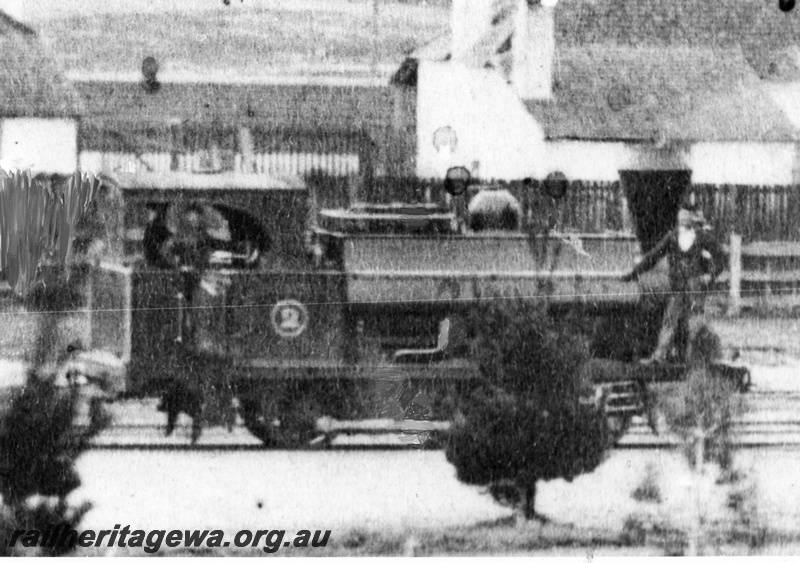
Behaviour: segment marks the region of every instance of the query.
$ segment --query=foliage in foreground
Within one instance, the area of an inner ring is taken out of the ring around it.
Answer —
[[[737,382],[721,375],[710,365],[721,358],[721,340],[706,326],[701,324],[692,332],[686,377],[682,381],[661,385],[657,397],[658,408],[673,434],[680,438],[689,466],[694,470],[690,492],[681,500],[687,521],[681,522],[669,508],[632,515],[626,523],[623,537],[632,545],[657,545],[667,554],[718,554],[735,549],[760,549],[765,541],[766,529],[758,511],[757,494],[750,480],[735,468],[732,444],[732,427],[734,416],[742,408]],[[634,491],[633,498],[640,501],[650,501],[659,487],[658,478],[648,474],[644,482]]]
[[[99,402],[92,403],[91,423],[86,429],[75,426],[78,403],[78,390],[59,386],[54,376],[47,377],[32,371],[26,386],[14,395],[7,410],[0,415],[0,491],[3,501],[0,523],[0,555],[61,555],[71,551],[65,544],[35,549],[25,547],[24,536],[17,541],[15,549],[8,546],[14,529],[56,530],[58,526],[76,530],[82,517],[92,507],[87,502],[74,508],[67,503],[67,496],[81,485],[74,463],[88,446],[89,440],[103,429],[108,423]]]
[[[485,485],[496,500],[509,503],[520,509],[526,519],[535,518],[535,489],[537,481],[561,478],[569,480],[582,473],[592,471],[602,462],[608,441],[605,419],[597,405],[579,401],[585,388],[579,376],[583,362],[588,358],[588,345],[567,323],[557,324],[547,313],[545,307],[529,300],[486,299],[485,305],[475,312],[470,324],[474,333],[473,354],[480,368],[481,384],[462,400],[448,440],[446,451],[447,460],[455,466],[459,480],[468,484]]]
[[[684,381],[665,387],[659,395],[658,404],[671,430],[681,438],[686,447],[686,453],[692,467],[696,464],[694,444],[696,432],[704,435],[704,462],[715,462],[725,471],[732,466],[731,431],[734,416],[741,411],[741,398],[735,382],[715,374],[709,365],[721,358],[721,344],[718,336],[707,325],[700,325],[691,336],[692,343],[687,374]]]

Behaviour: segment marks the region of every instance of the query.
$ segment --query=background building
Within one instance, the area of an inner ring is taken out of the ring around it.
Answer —
[[[482,180],[542,180],[552,173],[562,173],[577,186],[573,207],[583,205],[597,216],[576,226],[580,230],[617,228],[608,222],[608,204],[635,205],[633,193],[667,200],[692,185],[716,220],[742,215],[731,205],[753,203],[745,221],[755,222],[760,205],[773,220],[764,236],[795,236],[798,228],[783,221],[797,197],[795,186],[800,178],[800,122],[796,117],[797,58],[791,42],[775,49],[776,41],[796,41],[789,15],[753,2],[737,3],[729,12],[688,0],[675,0],[655,5],[617,0],[603,4],[573,0],[531,2],[524,0],[453,1],[450,32],[415,51],[394,77],[395,85],[412,103],[414,169],[421,177],[441,177],[449,166],[465,166]],[[767,196],[754,189],[732,195],[725,192],[727,186],[770,186],[774,190]],[[754,195],[759,201],[740,201]]]
[[[0,163],[5,168],[31,169],[34,173],[69,175],[76,170],[78,163],[78,128],[82,107],[80,98],[70,83],[66,81],[58,65],[43,49],[35,31],[0,11],[0,48],[3,54],[0,64],[2,79],[0,83]]]

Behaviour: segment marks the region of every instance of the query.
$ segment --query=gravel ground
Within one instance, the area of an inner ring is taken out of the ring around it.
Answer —
[[[223,529],[226,533],[246,529],[330,529],[335,539],[354,531],[396,533],[412,530],[461,528],[502,518],[511,514],[475,488],[458,483],[442,452],[152,452],[92,452],[83,457],[78,467],[85,484],[75,495],[75,499],[90,499],[95,505],[82,524],[89,529],[109,529],[120,523],[143,529]],[[688,529],[693,505],[692,476],[683,457],[676,451],[615,450],[597,470],[567,483],[560,479],[539,485],[536,509],[556,522],[594,531],[596,537],[618,538],[631,515],[650,515],[677,529]],[[751,471],[758,498],[758,522],[774,534],[795,534],[800,522],[800,477],[794,469],[800,461],[800,451],[741,451],[736,458],[740,467]],[[708,521],[730,519],[725,488],[714,486],[712,472],[701,489],[703,512]],[[630,496],[650,472],[656,475],[662,499],[660,504],[641,503]]]
[[[216,528],[225,530],[282,528],[287,529],[324,528],[340,532],[353,528],[375,529],[456,526],[494,519],[510,513],[474,489],[458,483],[442,452],[395,451],[365,452],[341,451],[335,452],[172,452],[99,451],[86,454],[81,460],[79,469],[85,485],[76,493],[77,497],[91,500],[96,505],[83,522],[86,527],[96,529],[122,522],[146,528]]]

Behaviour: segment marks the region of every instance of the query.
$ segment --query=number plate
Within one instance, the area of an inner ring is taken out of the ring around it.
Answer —
[[[271,321],[274,329],[277,334],[284,338],[294,338],[302,334],[307,328],[309,319],[308,312],[305,306],[297,300],[289,299],[280,301],[272,308]]]

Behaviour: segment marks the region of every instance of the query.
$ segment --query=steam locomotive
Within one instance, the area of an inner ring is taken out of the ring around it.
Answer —
[[[116,397],[159,395],[180,374],[200,384],[200,390],[224,387],[236,395],[246,428],[270,447],[294,447],[308,443],[320,432],[319,419],[381,418],[448,418],[447,398],[478,376],[465,344],[462,319],[487,291],[545,298],[553,314],[581,314],[595,355],[594,383],[609,392],[608,413],[625,421],[642,410],[641,381],[681,378],[681,365],[643,368],[634,361],[650,352],[655,344],[664,301],[644,295],[635,284],[619,281],[641,253],[640,239],[630,233],[568,234],[556,232],[548,222],[547,207],[530,205],[531,200],[544,201],[552,208],[563,205],[566,182],[521,182],[512,189],[473,185],[465,168],[448,171],[440,203],[364,204],[345,209],[315,209],[313,189],[299,180],[230,174],[200,175],[135,175],[106,186],[98,196],[108,241],[90,279],[90,351],[83,356],[85,370],[101,374]],[[167,222],[187,204],[201,210],[210,237],[215,241],[208,274],[216,289],[201,291],[189,310],[182,296],[180,272],[148,263],[143,252],[148,225],[155,214]],[[490,192],[497,212],[477,209],[474,203]],[[193,336],[186,339],[183,318],[192,315]],[[612,334],[627,334],[630,338],[608,340]]]

